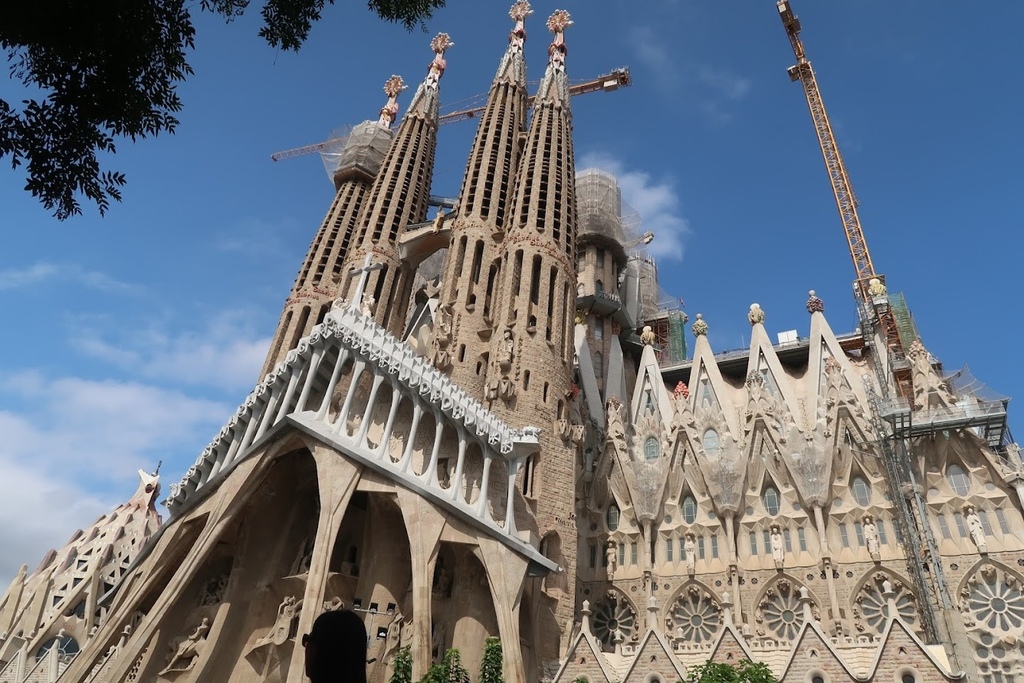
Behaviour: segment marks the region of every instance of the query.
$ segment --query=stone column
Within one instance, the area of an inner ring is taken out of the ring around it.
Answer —
[[[362,467],[353,463],[334,451],[324,446],[316,446],[313,450],[313,456],[316,462],[320,500],[320,512],[312,555],[307,576],[302,609],[298,618],[297,632],[286,683],[303,683],[305,658],[300,636],[311,631],[314,620],[323,610],[323,605],[334,542],[351,498],[362,473]]]

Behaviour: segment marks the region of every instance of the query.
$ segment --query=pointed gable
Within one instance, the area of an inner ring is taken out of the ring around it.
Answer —
[[[622,683],[642,683],[652,674],[658,674],[662,681],[671,682],[685,679],[682,668],[676,658],[671,651],[671,647],[663,635],[652,630],[648,630],[636,652],[630,665],[622,679]]]
[[[871,678],[877,681],[894,680],[899,681],[904,673],[918,673],[915,677],[917,681],[957,681],[966,679],[964,672],[952,672],[941,645],[937,646],[941,655],[925,645],[900,618],[891,618],[882,637],[882,643],[871,671]]]
[[[827,674],[827,679],[832,683],[856,683],[859,679],[843,659],[838,654],[826,636],[822,633],[818,624],[812,621],[805,621],[801,630],[794,642],[789,658],[779,677],[779,681],[802,681],[809,680],[816,674],[820,672]]]
[[[751,332],[751,343],[746,377],[751,378],[756,378],[761,381],[766,392],[772,397],[787,400],[793,397],[786,396],[778,378],[786,376],[769,337],[762,323],[752,325]]]
[[[729,622],[721,631],[714,645],[708,658],[709,661],[734,665],[743,660],[757,661],[748,648],[741,635],[734,625]]]
[[[826,385],[826,364],[831,358],[838,364],[842,373],[858,403],[867,406],[867,396],[857,374],[830,327],[823,313],[816,311],[811,314],[810,344],[809,349],[808,375],[816,384],[816,390],[812,393],[818,397],[818,407],[822,405],[825,399],[824,393]]]
[[[568,652],[565,656],[561,667],[553,679],[553,683],[571,683],[579,678],[584,677],[591,683],[612,683],[617,680],[602,651],[594,637],[582,631],[577,635]]]
[[[634,389],[631,408],[631,416],[634,423],[642,417],[658,417],[664,425],[670,424],[674,411],[671,397],[664,383],[653,346],[648,345],[644,347],[637,379]]]

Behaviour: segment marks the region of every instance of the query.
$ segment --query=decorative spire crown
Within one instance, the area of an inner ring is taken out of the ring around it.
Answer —
[[[383,90],[389,99],[385,105],[380,111],[380,117],[378,123],[384,127],[390,127],[394,122],[398,114],[397,96],[408,87],[404,82],[401,76],[397,75],[393,75],[385,82]]]
[[[428,67],[428,74],[423,84],[437,90],[439,81],[445,70],[446,66],[446,62],[443,54],[455,44],[447,33],[442,32],[437,34],[432,40],[430,44],[431,49],[436,55]]]
[[[707,334],[709,327],[706,321],[703,320],[702,314],[698,313],[695,321],[692,326],[692,330],[695,336],[703,336]]]
[[[519,0],[512,5],[508,15],[515,21],[515,26],[511,32],[509,38],[510,48],[517,53],[522,53],[526,37],[525,27],[524,23],[527,16],[531,15],[533,11],[528,0]]]
[[[748,320],[752,326],[758,324],[762,324],[765,319],[765,313],[758,303],[752,303],[748,315]]]
[[[816,296],[815,290],[809,290],[809,297],[806,303],[806,308],[808,312],[812,314],[816,312],[820,313],[824,313],[824,304],[823,300]]]
[[[564,69],[564,63],[567,50],[564,40],[564,32],[569,26],[573,25],[569,12],[565,10],[556,10],[547,20],[547,28],[555,35],[549,47],[549,63],[554,66],[560,69]]]

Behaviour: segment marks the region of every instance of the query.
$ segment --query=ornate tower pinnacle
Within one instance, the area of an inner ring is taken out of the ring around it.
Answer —
[[[379,125],[389,129],[397,117],[398,110],[397,97],[400,93],[408,88],[401,76],[397,75],[392,75],[384,84],[384,91],[388,96],[388,101],[380,111]]]
[[[512,215],[511,207],[521,151],[520,138],[525,129],[527,108],[526,72],[523,49],[526,36],[524,20],[532,11],[528,2],[521,0],[511,7],[509,14],[515,23],[491,87],[477,130],[467,164],[459,197],[458,210],[452,217],[451,255],[447,260],[443,275],[439,314],[436,318],[430,354],[439,368],[451,371],[452,379],[469,392],[483,396],[489,356],[489,340],[495,325],[495,312],[499,304],[498,291],[502,266],[502,240]]]
[[[358,238],[353,238],[359,227],[358,219],[364,200],[380,168],[392,139],[391,125],[398,113],[397,97],[406,87],[401,76],[392,75],[383,86],[389,99],[380,111],[378,120],[368,120],[353,127],[333,174],[336,196],[311,244],[286,303],[260,376],[265,377],[327,314],[345,276],[343,268],[350,246],[358,246]]]
[[[565,66],[565,57],[567,50],[564,40],[564,32],[569,26],[573,25],[569,12],[565,10],[557,10],[547,19],[547,28],[555,35],[549,47],[548,51],[549,55],[549,64],[559,70],[564,72]]]
[[[430,46],[435,56],[428,66],[427,74],[414,95],[409,107],[408,115],[417,115],[435,122],[438,115],[438,98],[439,82],[445,71],[447,64],[444,58],[445,52],[455,44],[447,33],[438,33],[431,41]]]
[[[343,271],[349,273],[362,265],[367,256],[380,267],[372,272],[365,283],[365,309],[372,310],[376,320],[394,334],[401,335],[417,262],[401,259],[397,240],[411,226],[426,221],[436,146],[439,82],[446,68],[444,52],[454,45],[448,33],[440,33],[429,43],[434,57],[394,135],[359,217],[357,230],[353,237],[353,248],[346,258]],[[357,279],[349,277],[340,288],[341,297],[350,300]],[[384,88],[389,97],[402,86],[392,78]],[[382,122],[392,111],[382,112]]]

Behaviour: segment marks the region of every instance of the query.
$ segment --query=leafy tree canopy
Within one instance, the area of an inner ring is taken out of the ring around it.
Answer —
[[[186,61],[187,52],[194,48],[193,3],[181,0],[35,0],[9,4],[0,23],[0,47],[8,58],[11,78],[24,86],[25,99],[18,103],[0,99],[0,158],[9,157],[13,168],[24,166],[26,189],[60,220],[81,213],[80,196],[94,203],[102,215],[108,210],[111,199],[119,200],[127,178],[120,172],[101,169],[99,154],[115,152],[116,138],[137,139],[175,130],[182,105],[176,86],[194,73]],[[265,0],[260,10],[264,22],[258,34],[274,47],[297,52],[330,0]],[[386,21],[399,23],[411,30],[423,24],[446,0],[368,0],[368,8]],[[220,14],[230,21],[247,11],[250,0],[201,0],[200,9]]]
[[[736,665],[708,661],[704,664],[691,669],[686,683],[775,683],[775,677],[765,663],[756,663],[746,660],[742,660]]]

